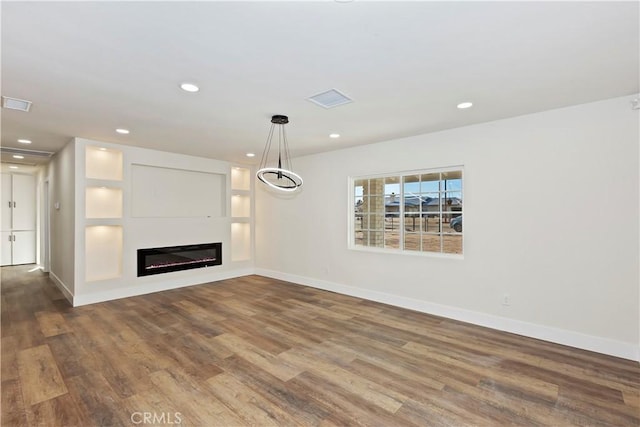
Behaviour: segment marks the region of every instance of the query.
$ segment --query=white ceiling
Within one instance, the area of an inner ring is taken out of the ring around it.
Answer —
[[[370,2],[357,0],[353,2],[1,2],[2,95],[34,101],[30,113],[2,109],[2,146],[57,151],[74,136],[245,163],[259,161],[273,113],[291,117],[287,130],[292,154],[297,156],[451,128],[639,92],[639,2]],[[355,102],[326,110],[305,99],[333,87],[353,98]],[[177,85],[187,80],[202,87],[198,94],[183,93]],[[472,100],[474,108],[458,111],[456,103]],[[118,126],[132,130],[127,136],[114,133]],[[34,141],[29,147],[16,143],[18,137]],[[254,161],[243,156],[248,151],[258,154]],[[334,131],[343,136],[335,141],[327,136]]]

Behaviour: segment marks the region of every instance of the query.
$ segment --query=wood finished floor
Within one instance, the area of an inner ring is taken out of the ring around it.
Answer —
[[[2,426],[178,425],[209,426],[468,426],[534,425],[633,426],[640,425],[640,364],[565,347],[258,276],[252,276],[72,309],[45,275],[23,267],[2,268]]]

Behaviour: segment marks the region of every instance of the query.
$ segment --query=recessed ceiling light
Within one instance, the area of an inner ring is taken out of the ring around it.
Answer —
[[[473,103],[471,102],[464,102],[457,105],[458,110],[459,109],[466,109],[472,107]]]
[[[107,151],[107,149],[103,147],[99,147],[99,150],[102,151]]]
[[[331,138],[334,138],[335,139],[340,137],[340,134],[336,133],[333,133],[329,134],[330,139]]]
[[[182,83],[180,86],[181,89],[188,92],[194,93],[199,91],[200,90],[198,86],[192,83]]]
[[[9,166],[10,169],[19,169],[19,167],[17,166]]]
[[[129,130],[121,128],[117,129],[116,128],[116,132],[122,134],[129,134],[130,132]]]
[[[31,140],[23,139],[19,139],[17,140],[19,143],[26,144],[31,144],[32,142]]]
[[[24,156],[20,155],[13,155],[12,157],[16,159],[24,159]]]
[[[246,157],[255,157],[255,154],[253,153],[246,153]]]

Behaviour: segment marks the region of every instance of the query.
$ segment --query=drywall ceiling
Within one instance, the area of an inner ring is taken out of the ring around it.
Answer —
[[[31,113],[2,109],[2,145],[18,148],[17,138],[32,139],[31,149],[57,151],[74,136],[245,163],[258,162],[273,114],[286,114],[291,118],[287,129],[292,155],[298,156],[478,123],[639,92],[639,3],[627,2],[355,2],[1,2],[2,95],[33,101]],[[333,87],[353,98],[354,102],[326,110],[305,99]],[[185,80],[200,85],[201,91],[192,95],[178,88]],[[458,110],[455,106],[462,101],[473,101],[472,109]],[[130,128],[130,135],[115,134],[116,127]],[[256,159],[246,159],[245,152],[256,152]],[[329,133],[340,133],[342,138],[330,139]]]

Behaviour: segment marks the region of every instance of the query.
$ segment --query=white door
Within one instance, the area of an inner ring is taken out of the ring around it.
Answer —
[[[35,230],[36,226],[36,193],[35,176],[31,175],[25,175],[13,174],[12,191],[13,203],[13,230]]]
[[[16,265],[19,264],[28,264],[35,263],[36,245],[36,238],[35,231],[14,231],[13,233],[12,264]]]
[[[12,183],[11,174],[1,173],[1,194],[0,196],[1,200],[0,204],[1,226],[1,231],[7,231],[12,229]]]
[[[1,265],[3,266],[12,264],[12,233],[8,231],[2,231],[0,234],[0,247]]]

